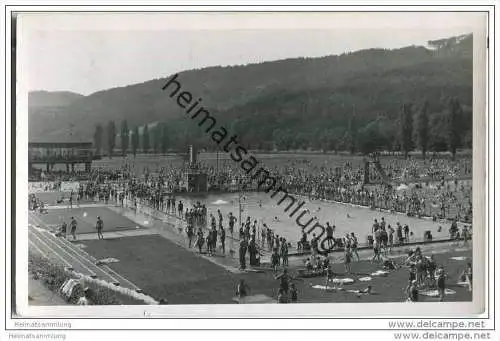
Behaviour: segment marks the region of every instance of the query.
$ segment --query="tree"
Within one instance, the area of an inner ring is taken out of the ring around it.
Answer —
[[[157,154],[160,152],[161,146],[161,133],[162,133],[160,124],[157,124],[153,129],[153,149],[155,154]]]
[[[317,141],[317,144],[313,147],[320,149],[324,152],[331,151],[338,151],[342,146],[342,140],[345,129],[339,128],[335,128],[331,129],[324,129],[321,131],[317,132],[316,136],[312,136],[310,140]]]
[[[108,149],[108,155],[110,159],[112,158],[112,154],[115,147],[116,131],[116,129],[114,121],[109,121],[108,124],[107,129]]]
[[[400,137],[401,147],[403,151],[406,159],[408,155],[412,148],[413,140],[412,142],[413,125],[412,112],[410,104],[404,104],[401,111],[400,122]]]
[[[456,151],[460,144],[460,119],[462,115],[462,111],[460,103],[457,99],[451,99],[449,104],[449,108],[447,118],[447,141],[448,149],[452,155],[452,160],[455,160],[456,155]]]
[[[427,100],[417,113],[416,117],[415,132],[415,136],[418,142],[419,147],[421,148],[422,154],[424,161],[426,157],[426,153],[429,143],[429,124],[428,109],[428,105]]]
[[[437,112],[430,116],[429,122],[430,130],[430,139],[428,147],[434,152],[442,152],[447,150],[447,138],[445,133],[447,129],[447,125],[446,121],[447,117],[447,112]]]
[[[281,129],[279,128],[273,131],[273,138],[276,144],[278,150],[290,150],[293,144],[294,135],[291,131],[290,129]]]
[[[126,120],[123,120],[121,126],[121,133],[120,135],[121,139],[121,143],[122,155],[125,156],[126,156],[129,145],[129,132],[128,125]]]
[[[132,152],[134,156],[135,159],[136,155],[136,154],[139,147],[139,129],[137,125],[133,130],[131,140],[132,148]]]
[[[143,151],[146,155],[149,151],[150,145],[150,140],[148,128],[148,127],[147,123],[144,127],[143,131],[142,140],[142,145]]]
[[[97,155],[101,155],[102,144],[103,130],[103,129],[100,123],[95,126],[94,139],[94,146],[96,154]]]
[[[161,150],[164,155],[166,153],[168,149],[169,141],[168,127],[164,122],[161,126]]]
[[[358,131],[358,142],[361,152],[366,155],[379,150],[388,150],[392,149],[393,136],[394,136],[396,130],[393,123],[386,117],[381,116],[369,123]]]

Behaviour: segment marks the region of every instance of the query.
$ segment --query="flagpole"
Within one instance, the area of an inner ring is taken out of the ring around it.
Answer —
[[[242,191],[240,186],[239,190],[238,199],[239,216],[239,224],[243,223],[241,221],[241,201]]]

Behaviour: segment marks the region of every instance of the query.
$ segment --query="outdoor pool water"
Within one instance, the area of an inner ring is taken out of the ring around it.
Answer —
[[[301,228],[296,223],[295,219],[303,209],[309,209],[310,213],[303,216],[301,222],[307,222],[311,216],[316,216],[321,224],[326,227],[327,221],[336,226],[335,237],[342,237],[347,233],[354,232],[363,245],[366,241],[367,235],[370,234],[374,219],[380,220],[382,216],[394,229],[397,222],[408,225],[414,234],[413,241],[422,241],[425,230],[430,230],[435,240],[448,237],[449,224],[444,224],[427,220],[410,217],[403,215],[379,212],[368,208],[358,207],[337,203],[332,203],[296,197],[298,202],[287,213],[283,211],[291,200],[286,200],[281,205],[277,205],[282,195],[271,198],[269,193],[248,193],[243,196],[241,218],[244,222],[248,216],[258,221],[259,228],[264,223],[279,235],[284,237],[288,240],[294,242],[300,239]],[[189,208],[199,201],[207,206],[209,214],[213,213],[217,219],[216,210],[220,210],[224,218],[223,225],[227,228],[228,221],[227,217],[231,211],[235,217],[239,220],[238,207],[238,193],[231,194],[213,194],[201,196],[177,196],[176,200],[181,199]],[[289,215],[302,199],[307,203],[290,219]],[[443,227],[441,232],[437,232],[440,225]],[[237,223],[235,230],[241,226]],[[313,227],[314,222],[308,226]]]

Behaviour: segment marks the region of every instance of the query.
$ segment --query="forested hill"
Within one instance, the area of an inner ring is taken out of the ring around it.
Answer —
[[[44,91],[33,91],[28,94],[29,114],[28,113],[29,124],[29,134],[31,140],[40,140],[46,132],[60,130],[62,126],[58,123],[62,120],[66,120],[67,114],[66,108],[72,104],[77,100],[86,97],[83,95],[66,91],[56,91],[52,92]],[[59,132],[59,137],[62,132]]]
[[[85,96],[74,92],[64,91],[56,91],[52,92],[44,91],[31,91],[28,95],[29,106],[33,108],[46,107],[61,107],[66,106],[72,104],[76,100]]]
[[[230,129],[241,134],[248,145],[260,148],[268,148],[272,145],[281,149],[298,148],[319,148],[311,143],[322,135],[329,144],[340,144],[348,127],[358,130],[375,121],[384,126],[383,130],[392,133],[404,102],[413,103],[416,110],[425,100],[429,105],[430,120],[436,125],[445,121],[443,117],[449,98],[457,98],[464,109],[464,137],[472,127],[472,119],[468,120],[472,103],[472,34],[429,42],[429,47],[412,46],[394,50],[372,49],[319,58],[296,58],[241,66],[208,68],[181,72],[178,77],[184,88],[203,100],[203,104]],[[118,129],[122,121],[126,120],[130,129],[154,122],[163,122],[167,127],[171,148],[182,147],[185,143],[199,139],[200,144],[204,143],[203,134],[195,124],[185,119],[177,105],[162,89],[167,77],[133,85],[98,92],[76,100],[64,108],[64,115],[59,115],[57,121],[32,129],[30,120],[30,139],[42,136],[55,139],[71,127],[73,134],[92,140],[96,124],[101,124],[104,128],[110,121],[114,121]],[[37,114],[36,109],[31,108],[30,119]]]

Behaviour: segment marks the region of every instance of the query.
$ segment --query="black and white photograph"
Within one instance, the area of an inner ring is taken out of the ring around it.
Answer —
[[[328,307],[340,315],[345,306],[359,314],[369,305],[419,311],[427,316],[452,303],[462,306],[464,316],[485,311],[486,187],[486,98],[487,12],[315,12],[314,13],[247,12],[111,13],[20,13],[15,16],[17,79],[16,115],[17,185],[16,262],[26,262],[16,269],[16,299],[43,316],[57,317],[59,307],[66,311],[62,316],[90,316],[85,309],[93,306],[169,309],[199,307],[201,316],[211,315],[210,309],[239,309],[238,318],[275,310],[300,312],[301,307]]]

